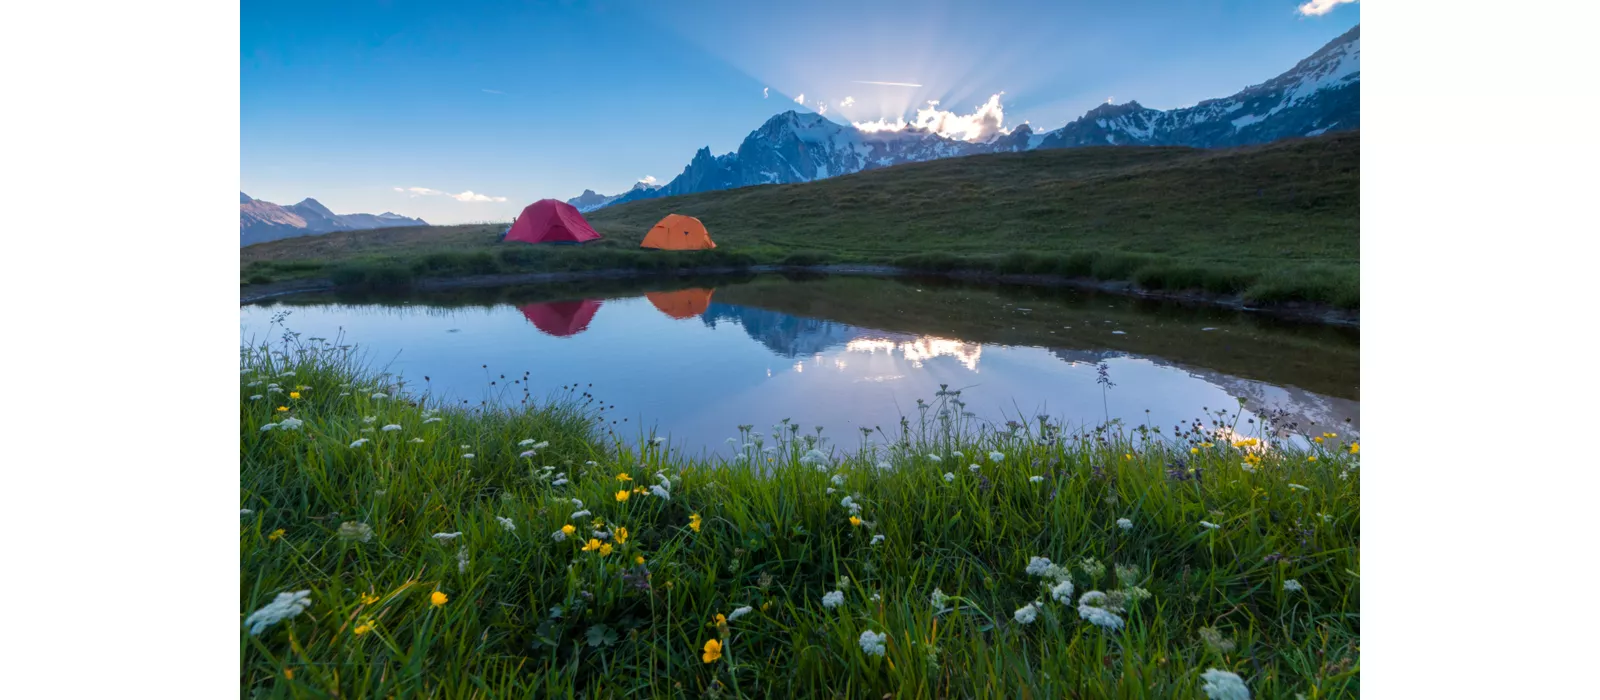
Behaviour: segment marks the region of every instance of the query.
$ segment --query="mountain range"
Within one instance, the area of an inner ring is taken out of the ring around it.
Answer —
[[[589,190],[568,202],[584,212],[636,200],[758,185],[799,183],[899,164],[975,154],[1100,145],[1177,145],[1201,148],[1231,147],[1359,128],[1360,94],[1360,29],[1359,24],[1276,77],[1223,98],[1205,100],[1193,106],[1168,110],[1149,109],[1135,102],[1102,105],[1060,128],[1038,134],[1027,124],[974,141],[951,138],[916,127],[870,131],[835,122],[818,114],[789,111],[776,115],[746,137],[735,152],[713,156],[708,148],[700,148],[680,175],[662,186],[637,185],[628,192],[608,197]]]
[[[404,226],[428,226],[425,221],[388,212],[376,215],[362,213],[339,215],[332,212],[315,199],[309,198],[287,207],[263,200],[254,199],[241,191],[240,196],[240,225],[241,247],[272,240],[339,231]]]

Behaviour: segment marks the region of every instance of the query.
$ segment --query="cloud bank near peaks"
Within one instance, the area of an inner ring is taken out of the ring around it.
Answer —
[[[894,121],[882,120],[852,123],[856,128],[865,132],[900,131],[912,128],[923,130],[949,138],[975,142],[985,141],[995,136],[1010,133],[1003,125],[1003,108],[1000,99],[1003,92],[991,96],[984,104],[977,106],[971,114],[962,115],[952,111],[939,109],[939,100],[930,100],[926,106],[917,110],[915,119],[909,122],[897,117]]]
[[[420,187],[394,187],[393,189],[398,192],[406,193],[413,197],[424,196],[446,196],[461,202],[505,202],[508,198],[501,196],[491,196],[473,192],[469,190],[459,193],[450,193],[430,188]]]

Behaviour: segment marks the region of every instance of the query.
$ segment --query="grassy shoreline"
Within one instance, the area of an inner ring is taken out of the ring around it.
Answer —
[[[741,429],[745,460],[690,461],[663,445],[621,446],[602,437],[603,412],[581,390],[505,411],[434,409],[360,365],[350,350],[288,335],[280,345],[241,350],[241,619],[287,592],[309,591],[304,612],[241,636],[241,692],[278,696],[833,697],[1023,697],[1199,697],[1209,669],[1238,673],[1255,697],[1339,697],[1359,695],[1359,454],[1338,436],[1300,451],[1258,425],[1236,425],[1226,412],[1206,417],[1195,432],[1174,436],[1123,424],[1068,434],[1046,420],[995,432],[964,422],[958,394],[936,397],[896,435],[837,436],[838,446],[785,426]]]
[[[1216,152],[1179,148],[1105,147],[977,156],[903,165],[797,185],[761,186],[634,202],[595,211],[588,219],[607,239],[581,247],[538,247],[497,242],[502,225],[493,224],[352,231],[275,241],[241,248],[241,284],[260,284],[319,276],[346,287],[402,286],[420,280],[500,274],[629,270],[664,273],[694,267],[811,266],[834,264],[886,265],[918,272],[1050,276],[1131,284],[1141,290],[1236,296],[1254,305],[1305,303],[1340,309],[1359,309],[1359,131]],[[647,251],[636,248],[651,223],[673,211],[701,217],[720,244],[717,250],[689,252]]]

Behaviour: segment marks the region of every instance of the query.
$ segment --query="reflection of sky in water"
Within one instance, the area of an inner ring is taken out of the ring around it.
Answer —
[[[413,390],[425,384],[435,394],[475,404],[494,395],[520,400],[522,388],[506,384],[528,372],[533,396],[541,397],[564,384],[593,384],[592,393],[615,408],[613,419],[627,418],[626,439],[651,426],[685,448],[727,449],[721,442],[747,423],[762,431],[784,418],[793,419],[808,433],[816,426],[844,447],[857,445],[862,427],[881,427],[893,435],[902,413],[915,419],[917,398],[932,401],[941,384],[960,390],[968,410],[994,423],[1046,414],[1076,427],[1100,423],[1108,414],[1132,424],[1152,423],[1168,431],[1202,416],[1202,407],[1237,409],[1236,397],[1248,398],[1252,410],[1264,405],[1289,409],[1331,431],[1354,432],[1342,419],[1359,420],[1357,402],[1171,365],[1153,358],[1111,357],[1105,360],[1115,386],[1102,395],[1093,358],[1081,351],[966,343],[961,340],[878,331],[715,302],[705,314],[680,320],[670,317],[642,297],[605,300],[583,329],[561,338],[536,329],[523,306],[445,308],[337,305],[293,307],[285,325],[305,337],[338,337],[361,346],[369,362],[405,378]],[[286,307],[243,306],[240,311],[242,340],[274,338],[268,325],[273,313]]]

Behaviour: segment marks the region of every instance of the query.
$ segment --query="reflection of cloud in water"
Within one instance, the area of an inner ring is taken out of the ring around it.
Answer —
[[[967,369],[975,371],[982,352],[982,346],[978,344],[927,336],[900,341],[883,338],[862,338],[850,341],[845,345],[848,351],[872,354],[881,351],[892,355],[896,349],[915,367],[921,367],[923,361],[936,357],[949,356],[956,358]]]

